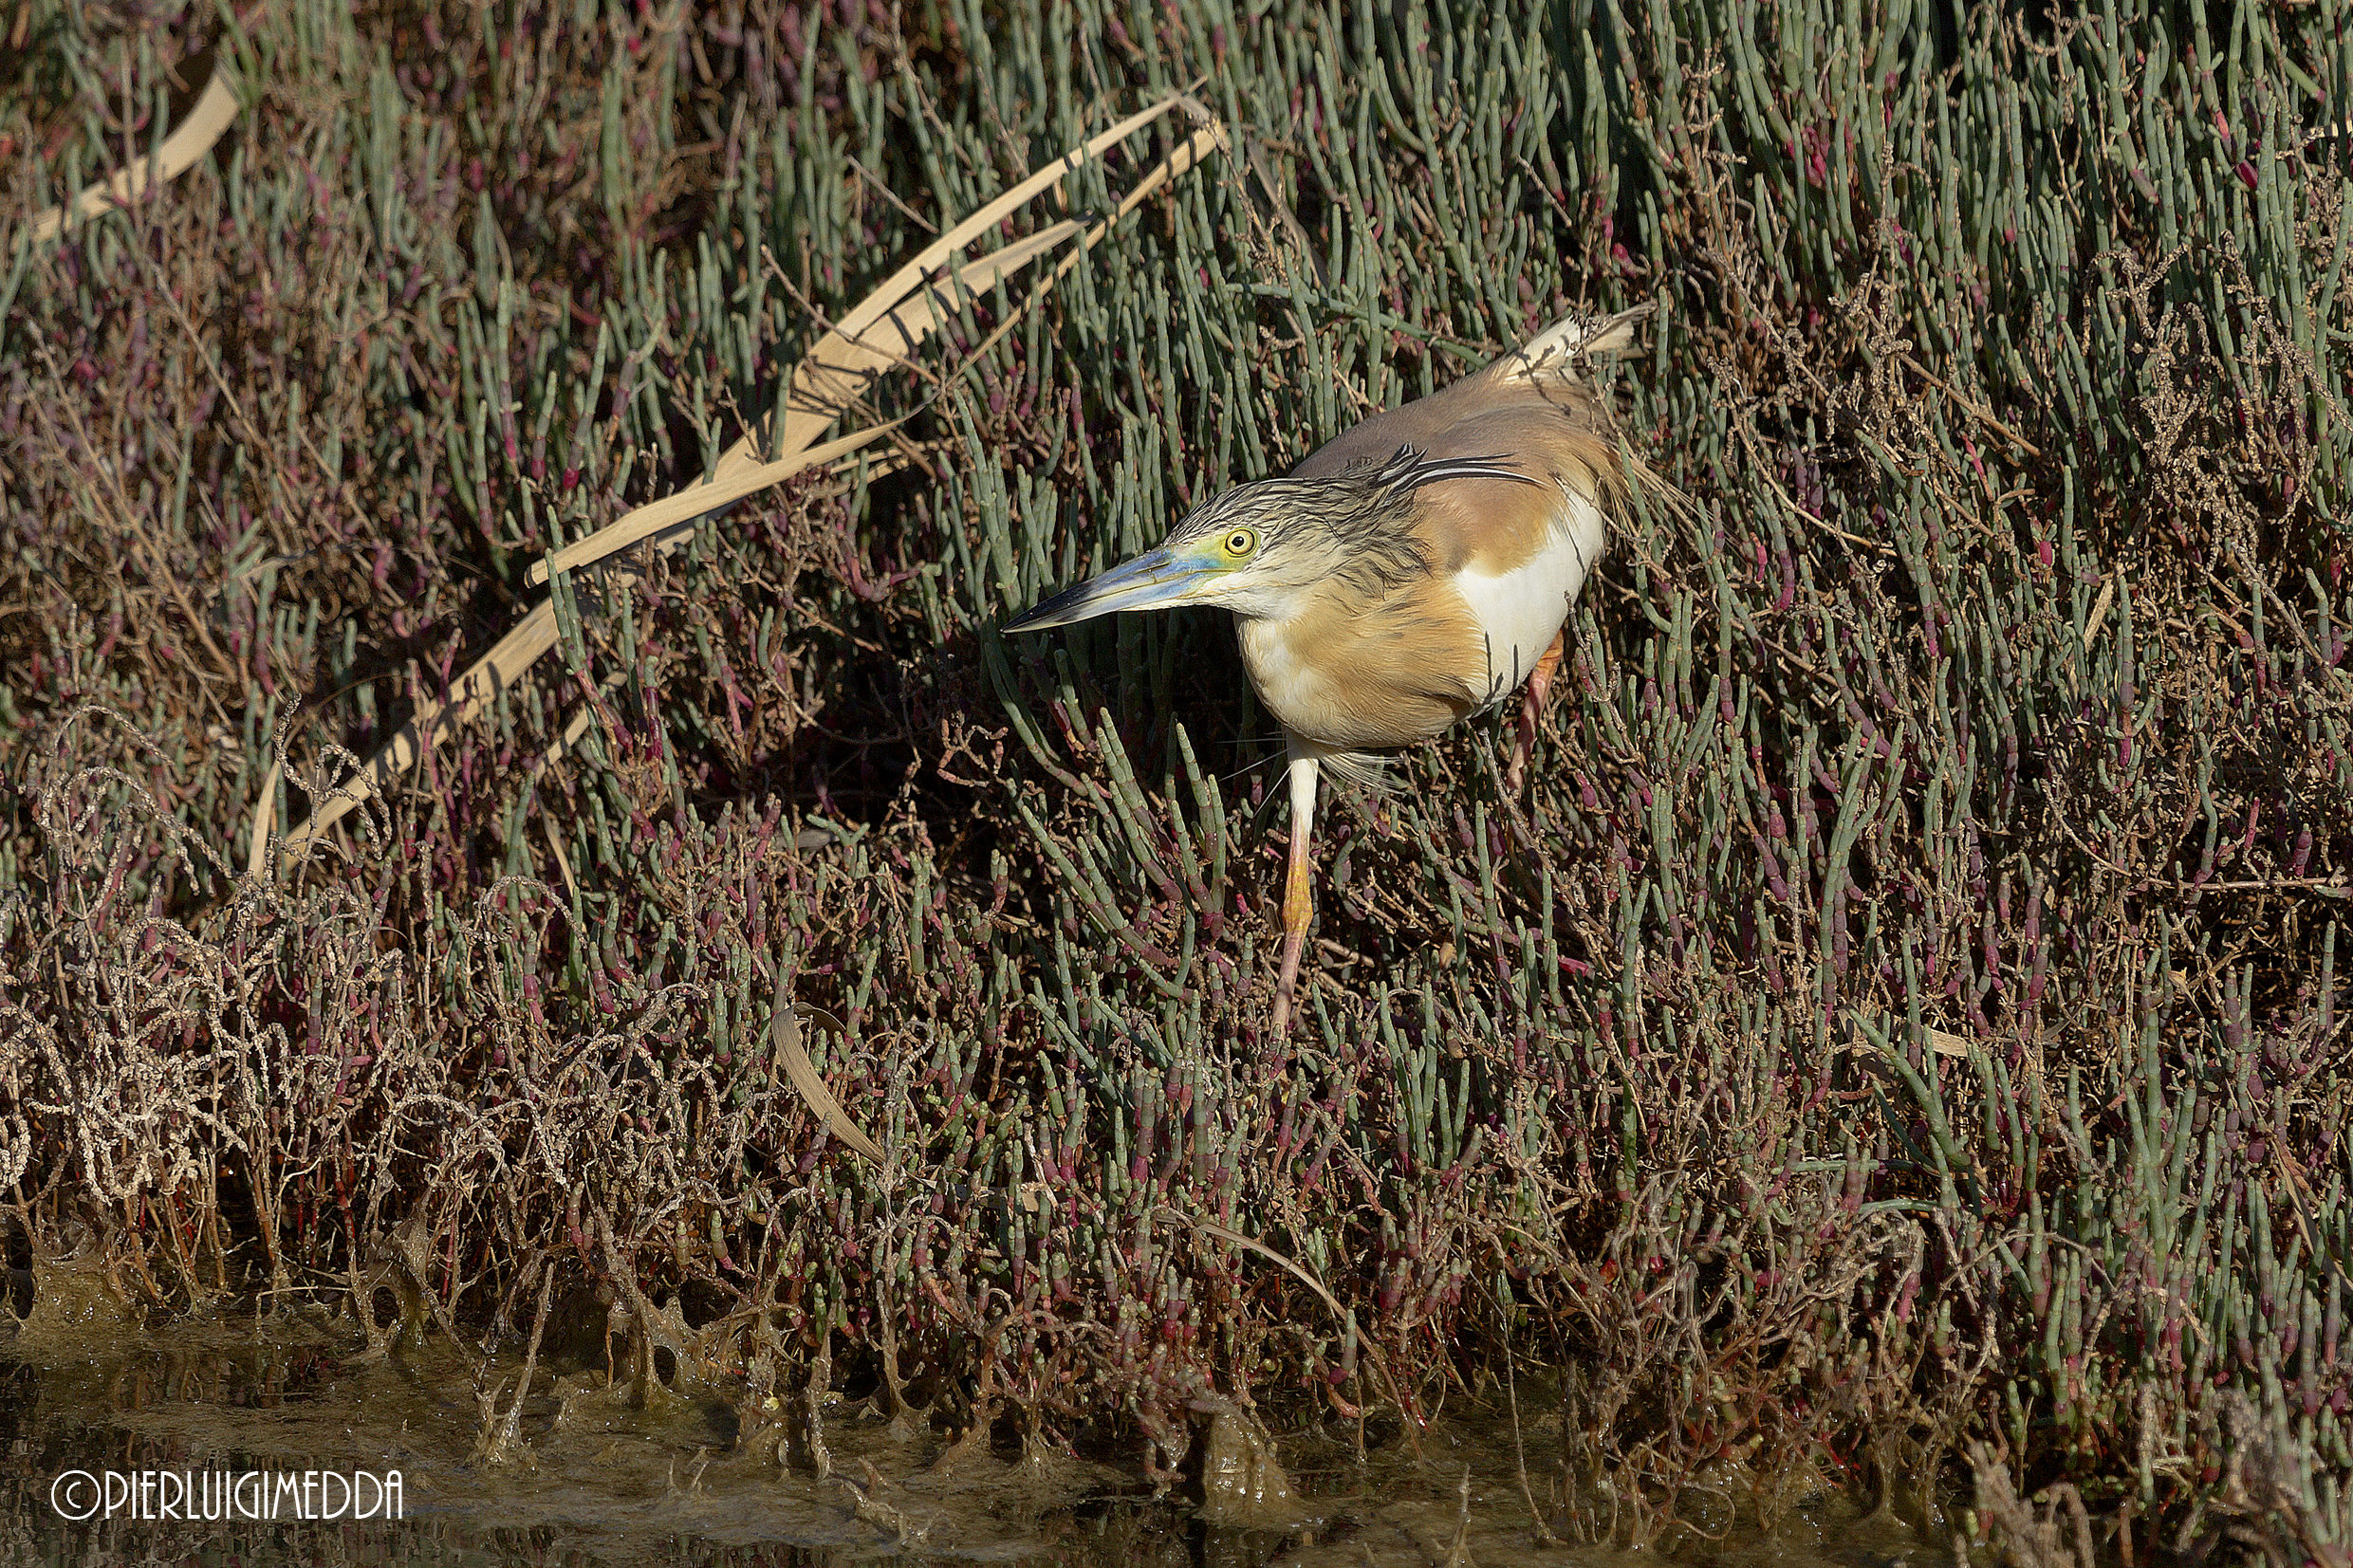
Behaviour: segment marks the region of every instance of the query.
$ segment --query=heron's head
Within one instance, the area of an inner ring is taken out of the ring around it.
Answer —
[[[1467,465],[1429,465],[1406,448],[1392,462],[1313,478],[1281,477],[1246,484],[1226,491],[1188,515],[1159,546],[1043,601],[1005,626],[1008,632],[1027,632],[1074,623],[1119,611],[1218,604],[1247,618],[1284,618],[1318,591],[1336,588],[1367,595],[1427,571],[1421,544],[1403,522],[1412,492],[1421,483],[1468,471]]]

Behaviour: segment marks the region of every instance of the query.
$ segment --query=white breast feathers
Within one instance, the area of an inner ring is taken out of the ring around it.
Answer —
[[[1471,693],[1484,707],[1500,701],[1521,685],[1563,626],[1575,598],[1603,551],[1606,535],[1603,515],[1593,503],[1565,487],[1545,543],[1529,557],[1499,573],[1483,570],[1476,562],[1466,565],[1452,581],[1479,624],[1487,642],[1487,668]]]

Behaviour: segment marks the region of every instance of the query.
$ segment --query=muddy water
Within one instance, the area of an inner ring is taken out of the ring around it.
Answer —
[[[250,1564],[696,1563],[740,1568],[775,1563],[1349,1564],[1352,1568],[1551,1562],[1603,1568],[1634,1560],[1629,1553],[1543,1543],[1518,1479],[1521,1450],[1539,1496],[1560,1436],[1523,1386],[1521,1445],[1502,1411],[1450,1416],[1412,1453],[1401,1444],[1376,1445],[1360,1462],[1353,1428],[1285,1436],[1267,1453],[1236,1428],[1219,1431],[1212,1467],[1228,1478],[1224,1506],[1155,1499],[1132,1472],[1064,1459],[1028,1462],[893,1429],[864,1406],[837,1402],[824,1422],[831,1476],[734,1452],[734,1417],[717,1399],[637,1411],[605,1394],[602,1369],[549,1383],[522,1408],[519,1456],[496,1464],[479,1457],[484,1422],[475,1369],[442,1342],[403,1359],[365,1362],[337,1334],[281,1317],[265,1326],[227,1321],[136,1335],[101,1318],[0,1344],[0,1561],[63,1563],[169,1560]],[[64,1520],[51,1501],[65,1472],[331,1470],[401,1474],[402,1519],[338,1522]],[[1840,1499],[1797,1509],[1777,1534],[1679,1545],[1677,1561],[1782,1568],[1884,1568],[1943,1559],[1945,1553],[1891,1522],[1862,1520]],[[510,1383],[519,1365],[491,1366],[479,1386]]]

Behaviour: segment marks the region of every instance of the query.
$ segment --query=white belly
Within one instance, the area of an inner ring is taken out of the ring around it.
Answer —
[[[1603,551],[1606,536],[1603,518],[1591,502],[1572,492],[1565,492],[1565,504],[1547,543],[1533,557],[1499,576],[1467,566],[1453,581],[1481,627],[1487,645],[1487,669],[1475,694],[1483,706],[1502,700],[1525,680],[1565,623],[1571,604]]]

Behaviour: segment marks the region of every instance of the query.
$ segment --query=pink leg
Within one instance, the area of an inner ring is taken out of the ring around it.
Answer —
[[[1288,772],[1292,806],[1286,893],[1283,905],[1285,937],[1272,1020],[1272,1032],[1277,1039],[1284,1037],[1294,1000],[1304,941],[1313,915],[1308,854],[1312,834],[1319,764],[1317,758],[1292,746]]]
[[[1506,773],[1507,790],[1515,796],[1521,789],[1536,735],[1538,720],[1547,703],[1549,687],[1556,673],[1564,654],[1565,631],[1557,635],[1538,661],[1526,685],[1515,747]]]

